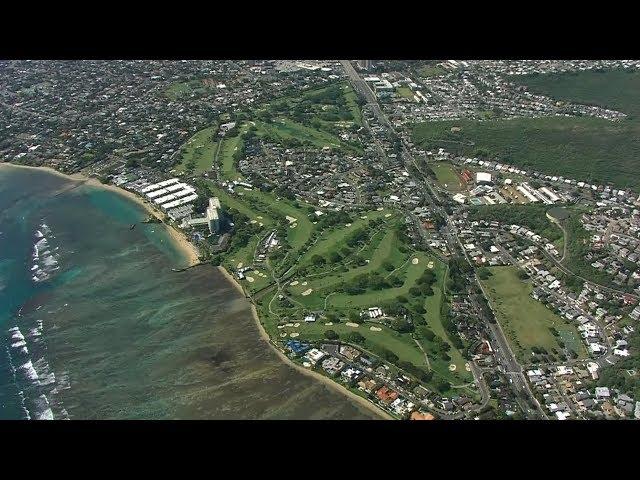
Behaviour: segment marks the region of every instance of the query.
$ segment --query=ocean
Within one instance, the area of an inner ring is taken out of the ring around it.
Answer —
[[[4,167],[0,169],[0,419],[376,419],[378,415],[329,387],[283,363],[261,338],[250,311],[250,304],[215,267],[203,266],[176,273],[170,269],[186,265],[187,259],[172,241],[164,225],[138,223],[148,216],[141,206],[116,193],[39,170]]]

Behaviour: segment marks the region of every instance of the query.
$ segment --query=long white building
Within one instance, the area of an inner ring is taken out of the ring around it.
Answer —
[[[156,190],[179,182],[179,178],[172,178],[167,180],[150,185],[146,186],[140,191],[145,194],[154,190]]]

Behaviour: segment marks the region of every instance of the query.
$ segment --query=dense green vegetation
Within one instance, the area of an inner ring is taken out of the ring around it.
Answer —
[[[563,234],[560,228],[546,217],[546,213],[549,208],[547,205],[531,203],[529,204],[506,204],[473,206],[469,208],[469,219],[472,221],[484,220],[489,222],[493,221],[497,221],[501,223],[515,224],[529,228],[532,231],[546,238],[552,242],[561,238]]]
[[[637,174],[637,159],[640,155],[640,98],[637,93],[640,89],[640,72],[608,71],[539,75],[512,79],[530,86],[531,90],[558,99],[613,108],[629,115],[626,119],[613,122],[609,120],[585,117],[565,117],[504,119],[479,122],[466,120],[422,123],[414,126],[413,137],[415,142],[427,148],[444,147],[452,151],[473,155],[489,156],[508,163],[591,182],[604,183],[610,182],[620,187],[640,188],[640,178]],[[451,132],[453,126],[461,127],[461,131]]]
[[[604,271],[601,271],[591,266],[592,261],[586,259],[586,254],[591,251],[590,244],[590,238],[591,234],[583,228],[581,221],[581,212],[573,212],[570,216],[564,223],[564,227],[567,232],[567,256],[563,264],[575,274],[605,286],[609,286],[613,280],[613,276]]]
[[[614,365],[605,365],[599,372],[599,377],[597,384],[601,386],[605,386],[618,389],[622,392],[630,394],[636,399],[640,397],[640,357],[637,353],[640,349],[640,334],[636,331],[627,338],[629,350],[634,353],[629,357],[621,359]]]
[[[555,99],[577,103],[605,107],[621,111],[632,117],[640,116],[640,99],[637,94],[640,84],[640,73],[632,70],[611,70],[609,71],[596,71],[570,72],[558,74],[511,76],[509,80],[528,87],[533,92],[550,96]]]

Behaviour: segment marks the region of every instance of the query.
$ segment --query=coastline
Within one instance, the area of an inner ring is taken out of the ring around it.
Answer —
[[[290,359],[272,343],[270,338],[260,321],[255,305],[250,300],[251,313],[261,339],[268,344],[282,362],[304,375],[320,382],[327,387],[347,397],[353,402],[375,414],[382,419],[388,419],[393,420],[394,418],[376,405],[357,395],[338,383],[321,374],[298,365]],[[17,168],[41,170],[66,179],[111,191],[127,198],[143,208],[150,214],[163,221],[165,215],[135,193],[114,185],[104,184],[95,178],[86,176],[81,173],[66,174],[47,166],[31,166],[15,164],[8,162],[0,162],[0,168]],[[199,257],[197,249],[187,238],[184,234],[173,227],[163,222],[170,236],[175,242],[188,260],[190,266],[199,263]],[[231,273],[221,266],[216,267],[236,290],[246,298],[248,298],[242,286]]]
[[[47,166],[33,166],[21,165],[8,162],[0,162],[0,167],[30,169],[41,170],[65,179],[80,182],[96,188],[104,189],[125,197],[134,202],[141,207],[148,213],[161,220],[172,240],[176,243],[188,262],[188,266],[192,266],[199,263],[199,253],[195,246],[188,240],[184,234],[173,227],[164,223],[164,214],[158,210],[151,204],[145,201],[143,198],[132,192],[117,186],[108,184],[104,184],[95,178],[86,176],[80,173],[66,174]]]
[[[386,420],[395,420],[392,416],[374,404],[350,391],[342,385],[317,372],[305,368],[297,364],[290,359],[271,342],[271,339],[261,323],[255,305],[250,302],[252,316],[262,340],[268,344],[270,348],[274,351],[281,361],[305,376],[310,377],[318,381],[337,392],[344,395],[354,402]],[[240,283],[222,266],[216,267],[223,275],[242,295],[246,297],[246,293]]]

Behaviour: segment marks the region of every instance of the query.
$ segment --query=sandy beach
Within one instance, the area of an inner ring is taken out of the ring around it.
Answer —
[[[261,339],[265,341],[281,360],[289,366],[302,374],[315,379],[321,382],[328,387],[346,396],[353,401],[373,412],[384,419],[394,419],[391,415],[381,409],[372,403],[348,390],[348,389],[321,374],[303,367],[297,364],[290,359],[272,343],[270,338],[260,321],[255,305],[251,302],[251,308],[252,316],[260,334]],[[233,275],[228,272],[224,267],[218,266],[219,270],[224,276],[242,295],[246,297],[246,293],[241,285]]]
[[[346,396],[351,400],[374,413],[384,419],[392,420],[394,419],[391,415],[384,411],[374,404],[357,395],[338,383],[319,373],[301,366],[297,364],[290,359],[272,343],[268,334],[261,323],[255,306],[251,303],[252,316],[258,328],[261,337],[272,349],[282,361],[302,374],[321,382],[326,386]]]
[[[251,302],[251,313],[261,337],[284,363],[302,374],[321,382],[328,387],[346,396],[353,401],[384,419],[393,419],[393,417],[372,403],[350,391],[341,385],[318,373],[303,367],[295,363],[290,359],[272,343],[270,338],[260,321],[255,305]],[[88,177],[79,173],[68,175],[60,172],[50,167],[39,167],[19,165],[4,162],[0,162],[0,167],[34,169],[43,170],[55,175],[81,183],[108,190],[126,197],[141,206],[150,214],[163,221],[165,216],[151,204],[147,202],[141,197],[132,192],[116,186],[101,183],[98,179]],[[190,265],[199,263],[198,251],[192,243],[188,241],[185,235],[171,226],[165,224],[172,238],[184,253]],[[224,267],[218,266],[219,270],[230,283],[246,298],[246,293],[238,281]]]
[[[164,223],[165,215],[151,204],[135,193],[113,185],[101,183],[98,179],[86,176],[80,173],[76,173],[69,175],[58,171],[50,167],[41,167],[18,165],[6,162],[0,162],[0,167],[13,168],[33,169],[46,171],[54,175],[77,182],[99,188],[105,189],[126,197],[145,209],[149,214],[154,216],[163,222],[170,236],[179,247],[188,261],[189,266],[199,263],[199,256],[198,251],[194,245],[190,242],[184,234],[173,227]]]

